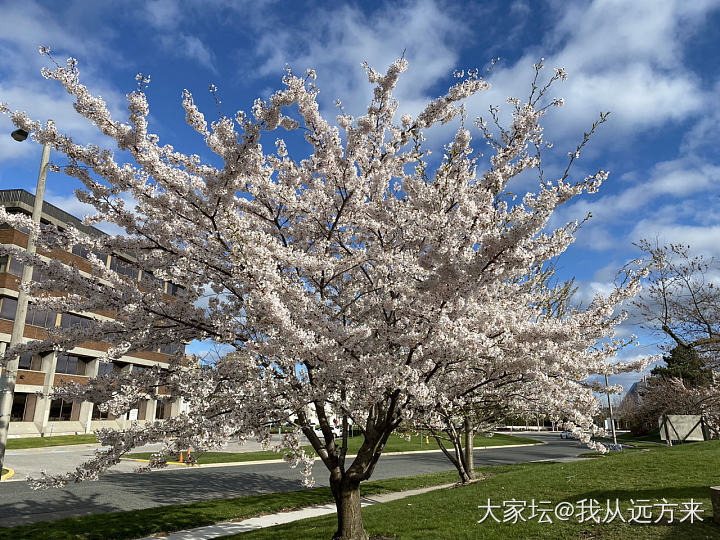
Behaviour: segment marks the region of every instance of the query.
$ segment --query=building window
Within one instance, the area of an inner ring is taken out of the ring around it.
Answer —
[[[72,247],[72,253],[84,259],[88,260],[91,252],[102,262],[106,264],[107,259],[107,255],[98,251],[94,250],[90,250],[84,246],[78,244]]]
[[[119,274],[130,278],[133,280],[137,281],[139,276],[139,272],[138,268],[132,266],[132,263],[121,259],[115,256],[111,256],[110,269],[113,270]]]
[[[17,301],[15,298],[5,297],[0,298],[0,318],[8,320],[14,321],[17,308]]]
[[[34,265],[31,280],[38,282],[45,282],[48,278],[48,274],[47,269],[45,265],[39,264]]]
[[[8,273],[21,278],[25,266],[16,257],[6,255],[0,258],[0,273]],[[48,276],[46,267],[42,264],[36,264],[33,269],[32,280],[39,282],[45,281]]]
[[[112,415],[108,414],[110,413],[106,411],[104,412],[100,411],[97,405],[93,405],[93,411],[92,409],[91,419],[94,420],[108,420],[113,419]]]
[[[166,419],[171,417],[171,412],[172,402],[168,400],[169,401],[157,401],[156,410],[156,419]]]
[[[57,312],[41,310],[29,305],[26,320],[26,324],[29,325],[47,328],[55,328]]]
[[[56,312],[41,310],[29,305],[26,316],[26,325],[29,325],[50,328],[55,327],[56,319]],[[0,300],[0,319],[15,320],[17,305],[17,299],[3,296]]]
[[[164,344],[159,347],[159,352],[169,355],[173,355],[174,354],[183,348],[183,344],[173,343],[171,344]]]
[[[89,253],[91,252],[87,248],[83,246],[78,244],[79,245],[73,245],[72,248],[72,253],[84,259],[88,259]]]
[[[185,296],[186,290],[182,287],[173,283],[167,282],[167,294],[174,297],[178,297],[182,298]]]
[[[149,416],[151,404],[150,400],[141,400],[138,405],[138,420],[147,420]]]
[[[27,353],[21,356],[20,356],[19,360],[18,369],[21,369],[30,370],[32,365],[33,356],[31,353]]]
[[[5,210],[10,214],[23,214],[28,217],[31,217],[31,214],[25,210],[21,208],[15,207],[6,207]],[[12,226],[8,224],[4,224],[3,229],[12,229],[17,230],[26,234],[29,234],[29,229],[23,226],[18,227]]]
[[[59,355],[57,359],[56,369],[56,373],[76,375],[85,375],[87,372],[87,361],[80,357],[73,355]]]
[[[9,264],[7,265],[6,272],[14,275],[19,277],[22,276],[24,266],[19,260],[12,256],[10,256],[9,260]]]
[[[71,419],[73,403],[66,401],[62,399],[51,400],[49,419],[51,421],[68,421]]]
[[[61,327],[65,328],[76,327],[88,328],[92,326],[93,320],[87,317],[80,316],[75,314],[63,313],[61,317]]]
[[[163,282],[152,274],[151,272],[143,270],[141,278],[141,282],[153,288],[160,288],[163,286]]]
[[[34,411],[36,398],[33,394],[23,393],[14,393],[10,422],[25,422],[32,421],[34,416]]]
[[[98,366],[98,376],[109,374],[115,372],[115,365],[111,362],[103,362],[99,361]]]
[[[19,364],[18,369],[21,369],[35,371],[42,371],[42,358],[38,355],[34,355],[30,353],[26,353],[19,358]]]

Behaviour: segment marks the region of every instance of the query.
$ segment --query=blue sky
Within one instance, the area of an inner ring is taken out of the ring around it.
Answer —
[[[597,292],[607,290],[617,270],[638,254],[632,243],[644,237],[690,244],[699,252],[720,257],[720,130],[720,53],[720,0],[636,0],[473,2],[306,2],[199,0],[23,2],[0,1],[0,100],[41,120],[50,118],[81,142],[108,143],[73,111],[62,89],[39,76],[48,59],[37,54],[39,44],[50,46],[59,62],[71,55],[79,60],[82,80],[92,91],[104,96],[116,118],[125,117],[125,94],[136,87],[135,75],[140,72],[152,76],[148,91],[153,131],[179,150],[204,155],[202,142],[184,122],[180,93],[186,87],[209,116],[217,109],[207,86],[217,84],[224,114],[250,109],[256,96],[265,98],[279,86],[285,63],[299,73],[310,67],[317,71],[321,106],[330,119],[337,115],[334,103],[339,97],[350,114],[359,114],[370,98],[370,88],[360,65],[364,60],[381,71],[404,52],[411,66],[397,87],[400,111],[414,113],[452,84],[455,69],[485,68],[492,58],[500,58],[488,79],[493,88],[468,102],[469,119],[486,113],[488,104],[503,104],[507,96],[527,97],[533,62],[544,56],[547,67],[564,66],[570,78],[552,92],[567,104],[546,119],[546,135],[558,151],[548,156],[545,173],[550,179],[601,111],[611,111],[611,116],[583,154],[575,174],[579,177],[603,167],[612,174],[598,195],[584,197],[563,209],[556,222],[593,215],[560,263],[562,275],[575,275],[581,285],[578,297],[586,302]],[[34,190],[40,148],[28,142],[19,145],[6,136],[0,137],[0,187]],[[47,200],[81,217],[89,211],[74,199],[75,181],[60,174],[49,175]],[[662,339],[626,324],[623,331],[639,333],[642,345],[623,351],[623,358],[651,354]],[[427,132],[428,144],[437,150],[450,137],[453,125]],[[517,192],[534,188],[530,176],[512,187]],[[0,133],[12,131],[9,119],[1,117]],[[618,377],[612,381],[627,385],[638,375]]]

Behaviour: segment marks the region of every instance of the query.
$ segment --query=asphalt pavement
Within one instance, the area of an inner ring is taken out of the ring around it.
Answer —
[[[133,510],[213,499],[298,490],[302,489],[299,470],[291,469],[285,462],[197,468],[175,467],[148,473],[112,472],[97,481],[74,484],[65,488],[36,491],[31,490],[25,482],[1,482],[0,487],[0,503],[4,510],[3,525],[8,526],[89,514]],[[506,464],[545,460],[553,461],[574,459],[588,448],[575,441],[560,440],[559,433],[533,433],[528,435],[548,443],[543,445],[484,449],[475,451],[476,466]],[[449,470],[454,468],[441,452],[382,456],[375,470],[373,479],[407,476]],[[79,463],[83,454],[90,455],[92,447],[70,450],[65,447],[59,452],[50,448],[43,449],[46,455],[55,451],[55,460],[74,459]],[[316,486],[328,485],[327,472],[319,461],[314,466]],[[44,458],[43,452],[23,451],[40,461]],[[136,467],[137,463],[125,462],[119,466],[126,471]],[[8,465],[13,466],[9,458]]]

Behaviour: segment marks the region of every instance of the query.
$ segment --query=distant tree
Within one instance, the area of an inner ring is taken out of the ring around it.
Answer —
[[[664,379],[677,378],[682,380],[685,386],[690,387],[706,386],[713,381],[713,374],[711,369],[706,366],[704,361],[695,349],[681,345],[677,345],[671,350],[669,355],[664,356],[663,359],[666,365],[656,367],[651,370],[651,374]]]
[[[668,358],[678,366],[695,365],[698,358],[706,368],[720,369],[720,289],[713,281],[719,267],[714,259],[692,255],[690,246],[678,244],[661,245],[644,240],[637,245],[645,254],[650,273],[648,278],[649,286],[645,288],[635,303],[639,307],[649,326],[672,340],[673,348],[678,350]]]
[[[678,378],[664,378],[657,376],[649,379],[647,385],[643,387],[636,399],[623,401],[620,409],[623,418],[629,423],[631,431],[635,434],[643,434],[658,429],[660,417],[667,414],[692,415],[703,415],[716,438],[720,427],[720,387],[713,384],[697,387],[688,387],[683,380]]]

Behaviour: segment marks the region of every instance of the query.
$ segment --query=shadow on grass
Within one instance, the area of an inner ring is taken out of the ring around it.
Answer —
[[[3,526],[8,527],[42,521],[48,521],[77,516],[143,509],[156,506],[200,502],[213,499],[224,499],[278,492],[302,490],[298,472],[289,470],[296,478],[280,478],[275,475],[235,471],[204,469],[198,471],[109,474],[96,482],[88,482],[57,490],[33,491],[24,483],[13,484],[12,493],[5,492],[0,497],[4,511]],[[17,535],[13,538],[25,538]],[[159,512],[165,511],[160,507]]]
[[[99,503],[93,495],[84,495],[74,492],[70,488],[51,492],[53,496],[40,499],[26,499],[10,503],[3,502],[3,516],[2,523],[4,527],[13,527],[21,524],[35,521],[56,520],[71,516],[98,513],[110,512],[117,509],[114,505]],[[5,535],[5,530],[0,527],[0,538],[23,538],[14,534]]]
[[[285,494],[273,494],[265,496],[252,496],[235,499],[199,502],[188,505],[173,505],[131,512],[118,512],[63,519],[57,521],[35,523],[7,529],[0,528],[0,539],[7,540],[21,539],[30,540],[68,540],[72,539],[93,540],[111,539],[115,540],[137,538],[156,533],[179,530],[211,524],[230,519],[241,519],[251,515],[260,514],[268,510],[275,511],[326,502],[333,499],[328,487],[312,491],[293,492],[291,498],[292,504],[288,505]]]

